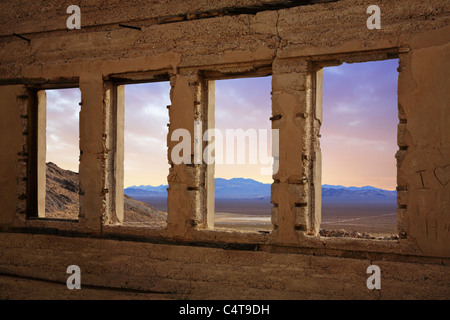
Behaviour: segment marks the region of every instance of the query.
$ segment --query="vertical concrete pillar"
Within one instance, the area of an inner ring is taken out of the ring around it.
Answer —
[[[424,254],[449,256],[450,252],[450,127],[450,92],[448,88],[448,75],[450,71],[450,45],[433,45],[400,52],[399,62],[398,104],[399,110],[398,141],[399,149],[396,155],[397,160],[398,222],[401,235],[415,241]]]
[[[206,192],[205,178],[206,166],[194,159],[194,139],[199,139],[199,143],[202,143],[202,132],[206,123],[205,107],[207,103],[205,92],[205,83],[196,71],[175,74],[171,76],[171,98],[172,104],[169,109],[169,115],[170,121],[168,139],[168,158],[171,166],[168,177],[168,234],[174,237],[188,237],[189,232],[198,227],[204,229],[207,225],[207,216],[205,196]],[[174,158],[183,154],[186,161],[179,162]],[[202,121],[201,126],[195,130],[195,121]],[[189,147],[179,150],[182,142]],[[195,133],[200,134],[195,137]]]
[[[321,68],[317,69],[315,67],[312,71],[315,73],[311,74],[313,88],[311,88],[312,95],[309,99],[309,101],[312,105],[310,109],[312,111],[312,115],[308,118],[312,132],[310,143],[310,155],[303,160],[310,162],[311,189],[310,224],[308,229],[308,233],[317,235],[320,230],[322,202],[322,155],[320,145],[320,129],[322,122],[322,117],[323,107],[322,103],[323,97],[323,69]]]
[[[273,178],[271,202],[273,203],[272,216],[276,242],[281,243],[297,243],[300,233],[311,231],[311,206],[313,201],[311,189],[311,185],[313,180],[311,166],[312,160],[311,151],[313,110],[312,109],[311,74],[308,62],[298,59],[275,59],[273,65],[272,88],[272,129],[279,129],[279,167],[278,172],[274,173]]]
[[[124,124],[125,109],[124,85],[117,86],[110,82],[105,82],[103,88],[103,105],[105,117],[105,130],[103,134],[103,138],[105,159],[105,171],[104,194],[106,205],[103,220],[103,224],[113,224],[122,223],[124,218]]]
[[[399,61],[398,100],[398,114],[399,122],[397,128],[397,144],[399,148],[395,156],[397,160],[397,205],[397,230],[400,238],[407,238],[407,234],[409,233],[409,218],[407,213],[408,201],[408,190],[410,189],[406,169],[403,165],[403,160],[407,157],[409,147],[412,143],[407,124],[407,114],[404,109],[403,105],[407,106],[404,101],[405,99],[402,93],[411,90],[408,84],[410,80],[410,54],[405,53],[399,55]],[[421,172],[419,170],[420,179],[423,186],[428,185],[427,176],[424,180],[425,171]]]
[[[46,94],[45,90],[38,90],[37,95],[37,164],[37,216],[41,218],[45,217],[45,209],[46,187],[46,155],[47,145],[46,141],[47,121],[47,111]]]
[[[209,230],[214,228],[215,195],[215,164],[207,164],[210,162],[208,158],[205,159],[206,163],[206,208],[207,212],[206,217],[206,226]],[[207,101],[207,106],[204,107],[207,113],[206,117],[208,125],[204,126],[205,130],[211,130],[215,128],[215,81],[208,81],[205,85],[207,92],[204,93],[204,97],[206,97]],[[211,139],[211,131],[208,131],[207,137],[207,141],[203,144],[203,150],[205,150]]]
[[[82,98],[82,104],[80,114],[80,170],[79,174],[80,180],[80,223],[82,227],[92,231],[101,231],[102,219],[105,212],[105,195],[107,191],[104,188],[105,172],[105,160],[107,156],[104,141],[104,128],[105,124],[103,80],[101,74],[87,74],[80,77],[80,86]]]
[[[21,118],[23,118],[26,124],[27,110],[27,92],[25,87],[21,85],[15,86],[0,86],[0,156],[0,225],[9,225],[13,224],[17,207],[22,211],[18,213],[25,213],[26,193],[26,185],[25,176],[28,152],[24,136],[27,126],[22,125]]]
[[[123,85],[114,87],[115,99],[115,104],[112,106],[116,115],[116,125],[114,129],[114,133],[116,137],[116,141],[114,159],[114,176],[115,186],[114,190],[115,206],[115,216],[110,218],[118,222],[123,222],[124,216],[124,140],[125,118],[125,87]]]

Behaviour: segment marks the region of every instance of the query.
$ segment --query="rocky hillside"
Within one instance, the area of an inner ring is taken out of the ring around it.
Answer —
[[[69,170],[64,170],[53,163],[49,162],[47,168],[46,178],[47,188],[45,205],[47,218],[68,219],[77,219],[79,211],[79,178],[78,174]],[[123,202],[125,202],[124,223],[131,224],[139,224],[157,226],[163,226],[166,222],[167,214],[157,210],[148,204],[136,200],[126,195]]]
[[[51,163],[47,163],[46,182],[46,196],[45,201],[46,217],[50,218],[67,219],[76,219],[78,215],[79,205],[79,180],[78,173],[62,169],[55,164],[50,162]]]

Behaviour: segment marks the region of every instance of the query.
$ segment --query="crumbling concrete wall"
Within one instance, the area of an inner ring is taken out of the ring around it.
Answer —
[[[2,247],[0,265],[0,298],[21,299],[35,298],[68,299],[271,299],[448,299],[450,291],[449,267],[436,262],[430,263],[395,262],[369,258],[357,259],[299,254],[273,253],[263,251],[229,250],[168,244],[157,244],[138,242],[59,237],[55,236],[0,233]],[[382,271],[381,290],[367,290],[367,267],[372,264],[379,266]],[[67,275],[66,268],[76,263],[81,269],[81,290],[68,290],[66,286]],[[47,259],[49,250],[59,252],[51,259]],[[91,248],[95,241],[95,249]]]
[[[399,219],[403,219],[403,227],[407,237],[414,238],[422,250],[430,252],[437,252],[447,255],[449,249],[450,223],[449,219],[450,207],[450,146],[448,142],[450,135],[450,116],[449,112],[450,91],[443,88],[448,86],[449,81],[445,71],[450,69],[450,45],[448,41],[436,41],[432,47],[425,46],[428,39],[417,36],[418,40],[412,47],[410,52],[401,56],[398,94],[399,114],[398,142],[400,149],[397,154],[398,164],[398,187]]]
[[[239,244],[252,250],[270,246],[263,258],[285,260],[288,252],[299,253],[299,261],[317,259],[307,255],[333,256],[331,264],[342,264],[340,258],[365,259],[369,256],[391,261],[393,268],[410,256],[416,257],[410,267],[415,270],[422,264],[433,263],[437,257],[446,266],[450,257],[450,141],[450,117],[448,81],[450,51],[449,42],[450,3],[444,0],[416,1],[381,1],[381,30],[369,30],[366,26],[368,1],[341,0],[307,5],[294,5],[288,1],[241,1],[238,6],[234,1],[167,1],[135,3],[111,0],[100,5],[95,1],[84,2],[81,8],[82,26],[80,30],[66,30],[68,1],[21,1],[0,4],[0,133],[2,137],[0,144],[0,224],[6,240],[0,246],[11,255],[25,249],[34,237],[26,234],[55,232],[69,236],[64,241],[77,243],[77,236],[110,236],[144,241],[194,243],[198,245]],[[317,233],[320,225],[320,179],[321,67],[342,63],[388,59],[399,57],[398,103],[399,111],[397,166],[399,240],[388,242],[321,238]],[[264,75],[272,74],[272,127],[280,130],[279,170],[272,178],[272,221],[275,229],[268,234],[215,231],[212,227],[211,166],[203,164],[174,164],[170,153],[177,142],[169,138],[177,128],[187,129],[194,138],[194,120],[201,120],[205,128],[213,128],[211,95],[208,90],[214,79]],[[123,146],[119,130],[123,124],[120,111],[124,100],[119,88],[124,82],[153,81],[170,79],[171,87],[169,113],[168,160],[171,166],[168,176],[168,228],[161,230],[142,230],[122,226]],[[37,170],[33,165],[34,114],[36,110],[35,90],[78,85],[82,95],[80,118],[80,221],[50,221],[30,216],[30,206],[33,202],[33,180]],[[3,273],[13,272],[11,256],[2,255],[0,259]],[[47,245],[46,259],[60,255],[60,251]],[[188,249],[190,256],[203,255],[209,248]],[[257,256],[247,253],[244,259],[250,266]],[[103,246],[103,240],[97,237],[85,241]],[[433,279],[438,283],[442,274],[438,268]],[[23,269],[21,276],[30,275],[31,269]],[[327,297],[326,292],[318,290],[318,297]],[[16,247],[14,238],[21,239],[22,245]],[[135,266],[130,266],[130,273],[138,272]],[[51,243],[63,240],[49,237]],[[360,281],[343,276],[346,281]],[[273,256],[268,252],[283,252]],[[167,261],[177,261],[171,255]],[[288,297],[305,297],[301,294]]]
[[[26,105],[23,98],[26,94],[26,90],[22,86],[18,85],[16,86],[1,86],[0,91],[1,103],[0,114],[2,133],[1,146],[2,154],[0,162],[0,180],[1,178],[0,188],[2,211],[0,218],[1,224],[9,225],[13,223],[16,210],[25,211],[26,207],[19,204],[24,204],[26,197],[26,185],[22,178],[26,177],[26,160],[24,158],[28,152],[24,136],[27,132],[27,125],[23,125],[22,116],[26,116]]]

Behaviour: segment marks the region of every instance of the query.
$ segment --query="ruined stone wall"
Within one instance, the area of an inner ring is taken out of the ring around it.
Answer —
[[[294,5],[289,1],[188,1],[128,2],[112,1],[85,1],[81,7],[82,26],[80,30],[66,30],[66,11],[71,1],[18,1],[0,4],[0,134],[0,214],[1,236],[0,273],[49,280],[55,268],[46,263],[38,263],[39,259],[52,260],[65,250],[83,241],[83,252],[75,250],[74,255],[109,255],[105,261],[127,259],[122,250],[111,249],[106,238],[140,241],[147,253],[158,251],[167,262],[160,267],[181,263],[193,272],[174,280],[177,285],[185,281],[191,290],[175,290],[176,296],[206,297],[201,291],[223,282],[212,270],[216,268],[215,262],[205,260],[198,275],[190,264],[202,260],[210,252],[223,256],[221,262],[230,267],[240,264],[243,278],[252,274],[258,259],[267,260],[271,268],[288,266],[311,276],[311,291],[323,299],[334,295],[323,289],[319,270],[310,273],[301,266],[308,261],[314,265],[324,261],[338,267],[329,273],[336,279],[334,288],[364,286],[347,297],[371,297],[363,280],[368,261],[387,260],[392,275],[405,266],[418,274],[411,279],[418,282],[424,265],[433,269],[432,282],[422,284],[433,289],[418,297],[449,297],[448,269],[450,254],[450,125],[448,78],[450,67],[450,5],[448,1],[379,1],[381,12],[381,30],[369,30],[366,25],[368,1],[326,1],[308,5]],[[208,86],[213,79],[263,75],[272,74],[272,127],[280,130],[279,168],[272,185],[272,221],[275,229],[269,234],[218,231],[211,228],[209,167],[204,164],[174,165],[169,154],[175,143],[168,138],[168,160],[172,165],[168,177],[168,227],[161,231],[121,226],[121,180],[123,175],[120,108],[123,104],[123,93],[117,85],[125,82],[171,80],[171,94],[169,135],[179,127],[193,132],[195,119],[207,123],[211,116]],[[354,239],[324,239],[317,234],[320,223],[320,165],[321,67],[342,63],[388,59],[399,57],[398,105],[399,109],[397,168],[399,241],[381,241]],[[51,221],[30,216],[30,182],[38,171],[31,160],[33,148],[35,90],[78,85],[82,95],[80,119],[80,221]],[[279,274],[281,280],[265,282],[265,286],[247,283],[239,294],[250,298],[255,291],[259,297],[304,298],[308,291],[287,288],[288,279]],[[99,263],[88,282],[95,286],[123,287],[125,282],[141,272],[136,264],[130,265],[121,281],[113,283],[112,276],[104,278],[100,269],[110,271],[118,262]],[[153,282],[129,284],[134,288],[145,286],[145,290],[163,292],[167,285],[158,271]],[[393,296],[413,287],[411,283],[391,275]],[[124,241],[128,256],[140,257],[135,245]],[[28,254],[36,240],[42,251]],[[169,252],[180,250],[179,244],[186,254],[176,256]],[[221,247],[237,248],[244,251],[221,251]],[[172,279],[177,270],[171,268],[168,278]],[[145,266],[157,264],[155,260],[147,260]],[[232,290],[224,297],[236,297]],[[352,269],[352,262],[363,268]]]

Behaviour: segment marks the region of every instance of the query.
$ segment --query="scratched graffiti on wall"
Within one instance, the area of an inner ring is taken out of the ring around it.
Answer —
[[[449,185],[450,179],[450,164],[442,166],[438,166],[433,170],[420,170],[415,172],[418,176],[418,185],[419,185],[418,189],[430,189],[430,177],[435,179],[439,184],[440,186],[445,187]]]

